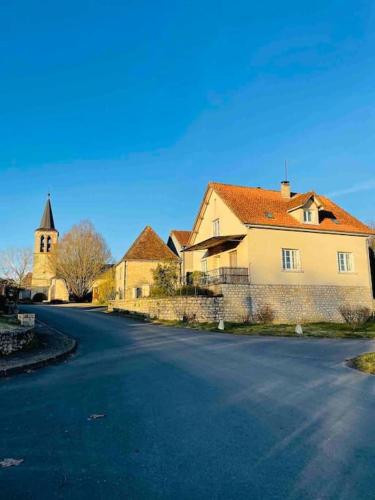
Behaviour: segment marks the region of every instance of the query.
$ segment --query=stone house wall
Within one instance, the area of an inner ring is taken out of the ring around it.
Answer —
[[[27,346],[33,341],[35,337],[35,333],[33,328],[13,327],[14,328],[4,329],[0,330],[0,355],[8,355],[14,352],[21,350]]]

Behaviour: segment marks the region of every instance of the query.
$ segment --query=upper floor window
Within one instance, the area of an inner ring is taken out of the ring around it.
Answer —
[[[52,243],[51,236],[48,236],[47,239],[47,252],[50,252],[51,250],[51,245]]]
[[[299,250],[295,249],[282,249],[282,267],[284,271],[299,271],[301,268],[300,254]]]
[[[339,272],[345,273],[346,272],[353,272],[354,269],[353,254],[348,252],[338,252],[338,264]]]
[[[213,222],[213,236],[220,236],[220,219],[215,219]]]
[[[312,223],[313,221],[313,212],[310,210],[304,210],[303,215],[304,223]]]
[[[45,244],[45,238],[43,234],[40,239],[40,252],[44,252]]]

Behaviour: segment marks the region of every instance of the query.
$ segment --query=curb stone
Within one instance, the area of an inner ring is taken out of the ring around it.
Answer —
[[[21,351],[13,356],[5,357],[0,357],[0,377],[6,377],[13,374],[22,373],[32,369],[36,369],[65,359],[77,349],[77,341],[74,339],[45,324],[38,321],[36,327],[37,336],[43,346],[29,351]]]

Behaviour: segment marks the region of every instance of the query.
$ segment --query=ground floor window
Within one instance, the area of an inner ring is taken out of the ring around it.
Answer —
[[[301,267],[300,264],[300,254],[299,250],[295,249],[282,249],[282,267],[284,271],[299,271]]]
[[[338,252],[338,264],[339,272],[343,273],[348,272],[353,272],[354,268],[353,258],[353,254],[349,252]]]

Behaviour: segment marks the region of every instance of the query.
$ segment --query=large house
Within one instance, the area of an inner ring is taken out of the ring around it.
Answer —
[[[183,250],[184,260],[183,267],[186,281],[193,272],[201,271],[201,282],[226,296],[229,319],[239,320],[263,305],[273,307],[278,321],[315,321],[340,319],[339,309],[343,304],[373,307],[374,289],[375,285],[372,281],[369,253],[369,239],[374,233],[370,228],[345,211],[326,197],[313,192],[292,193],[289,182],[283,181],[279,191],[209,182],[188,242]]]

